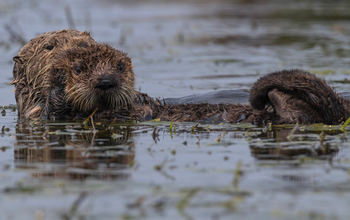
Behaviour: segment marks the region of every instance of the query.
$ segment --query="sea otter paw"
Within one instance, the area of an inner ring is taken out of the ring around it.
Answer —
[[[314,109],[307,103],[302,100],[298,99],[293,96],[280,91],[278,89],[274,89],[268,93],[269,100],[275,112],[273,112],[277,115],[275,123],[278,124],[297,124],[295,123],[304,124],[309,124],[323,121],[322,118],[318,111]]]
[[[301,70],[284,70],[282,71],[272,73],[260,78],[254,85],[251,92],[250,99],[251,106],[256,109],[261,110],[272,104],[276,113],[286,119],[291,115],[294,123],[294,119],[301,119],[307,123],[316,122],[331,124],[337,123],[343,119],[348,113],[337,95],[324,81],[312,74]]]

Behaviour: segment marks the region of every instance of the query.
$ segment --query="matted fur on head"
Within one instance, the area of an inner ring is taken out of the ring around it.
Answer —
[[[57,58],[58,62],[56,67],[59,72],[66,74],[65,90],[66,100],[71,104],[73,111],[92,111],[96,109],[101,110],[115,110],[132,106],[134,102],[134,75],[131,60],[126,53],[117,50],[108,45],[97,43],[87,47],[78,45],[68,49]]]
[[[12,59],[16,62],[13,69],[13,79],[11,83],[15,86],[15,94],[18,110],[19,117],[31,117],[35,118],[46,114],[48,100],[51,92],[47,89],[51,86],[48,80],[53,68],[56,64],[57,60],[53,59],[56,57],[68,48],[75,44],[79,44],[82,42],[88,46],[96,43],[89,33],[70,29],[67,30],[56,31],[44,33],[34,38],[20,49],[17,56]]]

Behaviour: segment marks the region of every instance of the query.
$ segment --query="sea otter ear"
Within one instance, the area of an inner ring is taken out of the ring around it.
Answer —
[[[24,62],[24,58],[20,56],[15,56],[14,58],[13,56],[13,61],[14,61],[19,64],[23,64]]]
[[[91,36],[90,32],[86,31],[84,31],[84,33],[83,31],[81,35],[84,35]]]

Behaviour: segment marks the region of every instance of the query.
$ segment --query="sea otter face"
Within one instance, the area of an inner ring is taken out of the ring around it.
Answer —
[[[66,74],[65,93],[66,99],[75,111],[92,111],[96,109],[101,110],[115,110],[128,107],[132,105],[134,101],[134,72],[133,74],[131,59],[124,53],[104,44],[97,44],[85,47],[81,46],[77,47],[73,47],[66,51],[61,57],[60,66],[57,66],[58,70],[63,70]]]

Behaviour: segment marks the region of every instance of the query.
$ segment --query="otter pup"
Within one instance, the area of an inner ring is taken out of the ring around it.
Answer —
[[[126,53],[116,50],[108,45],[95,43],[89,46],[74,45],[65,51],[59,54],[55,58],[55,71],[51,73],[48,81],[50,94],[49,99],[49,115],[58,117],[64,115],[87,117],[92,112],[96,109],[100,110],[110,110],[117,111],[122,108],[131,109],[134,104],[135,99],[134,82],[134,73],[132,67],[131,60]]]
[[[181,121],[200,121],[217,122],[265,124],[301,123],[305,124],[316,123],[338,124],[348,118],[350,106],[349,101],[340,98],[324,81],[309,73],[301,70],[286,70],[269,74],[259,79],[253,86],[250,96],[250,104],[209,104],[205,103],[195,104],[169,104],[134,90],[134,74],[131,61],[127,54],[117,50],[108,45],[95,42],[88,33],[74,30],[63,30],[43,34],[33,39],[20,50],[18,56],[14,57],[13,83],[14,85],[19,117],[30,118],[42,117],[53,118],[84,118],[88,116],[97,108],[98,111],[95,116],[101,118],[109,118],[147,120],[158,118],[162,120]]]

